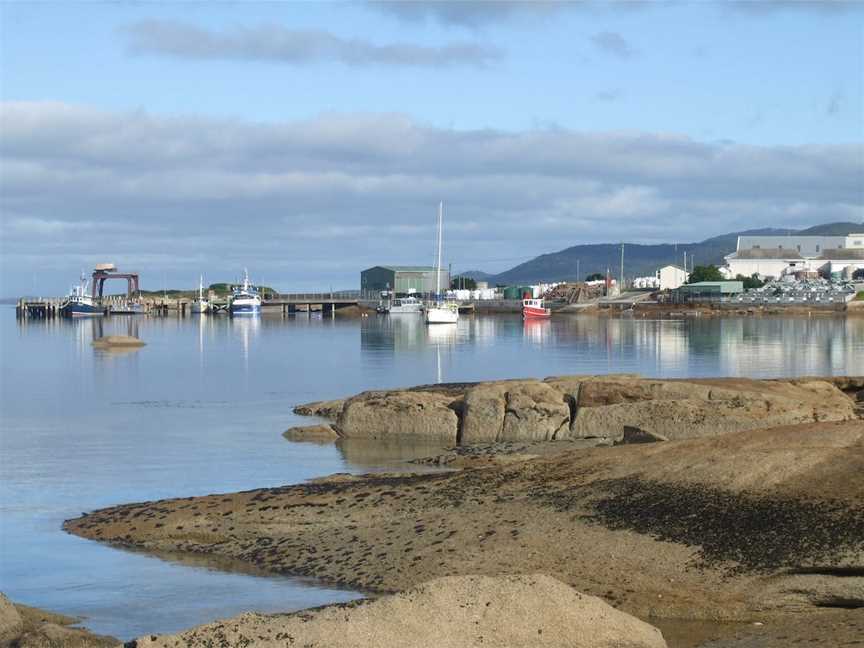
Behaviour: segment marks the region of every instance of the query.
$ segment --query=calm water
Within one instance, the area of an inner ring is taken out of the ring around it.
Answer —
[[[523,324],[519,317],[465,317],[456,328],[428,329],[415,317],[344,320],[268,317],[253,321],[223,318],[114,318],[104,321],[16,322],[11,308],[0,311],[0,588],[17,601],[87,618],[89,628],[126,639],[144,633],[173,631],[250,609],[269,611],[294,609],[357,596],[294,579],[267,577],[203,560],[152,556],[114,549],[62,533],[62,520],[110,504],[295,483],[322,474],[392,468],[408,455],[428,453],[429,449],[356,446],[341,447],[289,443],[280,436],[283,429],[304,421],[290,412],[295,403],[351,394],[366,389],[448,381],[579,373],[637,372],[652,376],[783,376],[864,373],[864,319],[743,319],[668,321],[618,320],[577,317]],[[102,334],[136,334],[148,343],[143,349],[122,354],[93,350],[89,341]]]

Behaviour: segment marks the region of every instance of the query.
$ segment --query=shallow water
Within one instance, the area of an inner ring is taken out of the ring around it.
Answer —
[[[295,403],[343,396],[367,389],[439,382],[582,373],[636,372],[652,376],[784,376],[864,373],[864,319],[829,318],[641,320],[574,317],[523,323],[518,316],[466,317],[456,327],[426,328],[418,317],[374,317],[351,320],[268,317],[258,319],[113,317],[109,320],[16,322],[11,308],[2,308],[0,320],[0,588],[16,601],[86,618],[88,628],[125,639],[145,633],[169,632],[250,609],[265,611],[296,609],[357,596],[296,579],[265,576],[208,560],[153,556],[116,549],[67,535],[59,528],[63,520],[102,506],[126,502],[231,491],[291,483],[334,472],[400,469],[405,458],[431,453],[430,448],[357,445],[342,446],[288,443],[280,432],[305,420],[290,413]],[[143,349],[119,353],[92,349],[92,338],[110,334],[136,334],[148,343]]]

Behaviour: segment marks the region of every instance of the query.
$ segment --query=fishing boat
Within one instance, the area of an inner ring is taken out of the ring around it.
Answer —
[[[231,315],[260,315],[262,300],[256,287],[252,285],[249,280],[248,271],[244,269],[244,279],[242,285],[234,288],[229,307]]]
[[[130,300],[116,304],[112,304],[110,307],[110,314],[145,314],[146,312],[145,306],[139,302]]]
[[[204,298],[204,294],[203,275],[199,279],[199,291],[197,299],[193,300],[191,307],[191,313],[206,313],[210,311],[210,301]]]
[[[551,310],[545,307],[543,299],[522,299],[522,314],[524,319],[545,319],[551,317]]]
[[[385,312],[389,314],[418,314],[423,312],[423,305],[421,301],[412,296],[402,298],[396,298],[391,301],[389,305],[385,305]]]
[[[96,305],[92,296],[87,293],[87,289],[88,281],[85,274],[82,273],[78,286],[73,286],[69,294],[61,305],[60,310],[61,315],[68,317],[87,317],[100,316],[104,315],[104,309]]]
[[[443,202],[439,203],[438,220],[437,245],[436,280],[436,300],[426,308],[426,313],[425,320],[427,324],[453,324],[457,323],[459,315],[458,303],[446,301],[441,299],[441,273],[442,251],[443,225]]]

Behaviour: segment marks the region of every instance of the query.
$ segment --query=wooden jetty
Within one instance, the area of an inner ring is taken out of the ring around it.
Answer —
[[[341,293],[318,293],[273,294],[262,300],[262,312],[289,315],[304,313],[311,316],[312,312],[320,312],[324,315],[334,316],[338,310],[348,307],[374,307],[375,301],[363,298],[358,292]],[[20,319],[52,319],[61,315],[60,310],[66,298],[20,298],[16,305],[16,316]],[[147,295],[133,300],[143,306],[143,314],[165,316],[175,312],[180,317],[191,314],[192,299],[187,297],[176,298]],[[104,315],[111,316],[113,308],[118,308],[129,300],[125,295],[99,297],[94,301],[104,308]],[[229,314],[229,300],[225,298],[210,299],[213,314]]]

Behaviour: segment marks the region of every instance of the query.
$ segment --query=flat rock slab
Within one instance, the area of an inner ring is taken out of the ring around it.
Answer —
[[[147,344],[138,338],[133,336],[104,336],[93,341],[91,344],[96,347],[139,347],[144,346]]]
[[[541,380],[529,379],[423,386],[400,390],[366,392],[344,401],[323,401],[295,407],[297,413],[322,416],[335,421],[335,429],[342,438],[392,439],[402,436],[437,442],[454,440],[463,445],[598,438],[620,443],[626,429],[640,430],[642,434],[675,440],[810,422],[855,420],[860,416],[864,408],[854,400],[864,377],[845,377],[822,380],[813,378],[759,380],[742,378],[675,380],[644,379],[633,375],[619,374],[600,376],[557,376]]]
[[[336,441],[339,437],[337,433],[331,425],[315,425],[311,426],[302,426],[290,428],[283,433],[283,437],[290,441],[301,442],[330,443]]]
[[[295,406],[293,410],[295,414],[306,416],[317,416],[334,421],[338,420],[345,403],[345,399],[337,399],[335,400],[317,401]]]
[[[550,576],[538,574],[519,576],[454,576],[435,579],[398,594],[352,604],[335,605],[287,615],[248,614],[196,628],[180,634],[138,638],[136,648],[157,648],[230,646],[279,647],[294,645],[313,648],[666,648],[666,643],[658,629],[610,606],[598,598],[582,594]]]

